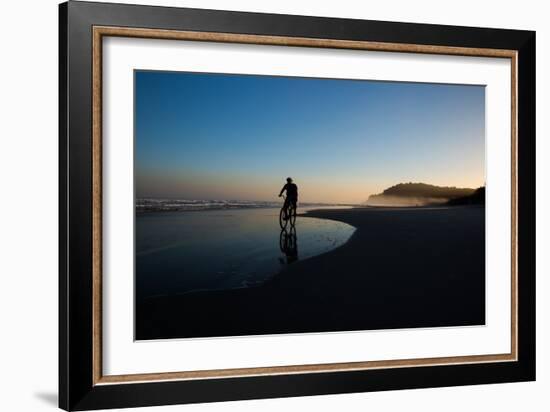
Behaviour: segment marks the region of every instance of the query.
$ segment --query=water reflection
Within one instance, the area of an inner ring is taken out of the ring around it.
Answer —
[[[351,226],[339,221],[299,216],[294,227],[290,224],[282,232],[277,218],[280,210],[275,208],[246,209],[185,212],[145,213],[136,216],[136,298],[140,300],[153,296],[182,294],[199,290],[224,290],[261,284],[275,275],[288,264],[304,260],[330,251],[346,243],[356,229]],[[300,248],[298,252],[297,231],[300,230]]]
[[[289,231],[285,228],[281,230],[280,235],[279,243],[281,252],[286,255],[286,261],[282,258],[279,259],[281,263],[285,264],[290,264],[298,260],[298,249],[296,227],[297,226],[291,225]]]

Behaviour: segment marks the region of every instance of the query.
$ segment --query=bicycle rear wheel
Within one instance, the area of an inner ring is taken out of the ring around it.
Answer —
[[[284,207],[282,207],[280,211],[279,218],[279,222],[281,229],[285,229],[287,227],[289,219],[286,219],[286,211]]]

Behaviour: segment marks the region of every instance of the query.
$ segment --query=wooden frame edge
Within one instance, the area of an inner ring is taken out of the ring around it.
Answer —
[[[102,34],[94,29],[93,33],[92,56],[92,89],[93,93],[92,100],[92,188],[93,192],[92,223],[92,254],[93,262],[92,266],[93,286],[92,294],[93,314],[92,326],[93,342],[93,375],[92,380],[93,384],[99,382],[103,375],[102,370],[103,360],[102,355],[103,337],[102,328],[102,223]]]
[[[373,369],[435,366],[518,361],[518,322],[517,229],[517,186],[518,182],[517,155],[517,92],[518,72],[517,68],[518,54],[517,50],[460,47],[327,39],[206,32],[103,26],[93,26],[92,67],[93,96],[92,101],[92,165],[93,209],[92,214],[93,260],[92,264],[93,282],[93,332],[93,385],[204,379],[211,379],[273,375],[353,371]],[[511,352],[507,354],[477,355],[376,361],[283,366],[153,373],[118,375],[103,375],[102,368],[102,250],[102,68],[102,40],[104,36],[249,44],[344,49],[408,53],[507,58],[511,59],[511,119],[512,205],[511,222],[512,226],[511,321]]]
[[[299,37],[275,36],[229,33],[169,30],[165,29],[153,29],[126,27],[98,26],[93,27],[94,34],[101,36],[126,37],[156,39],[216,42],[246,44],[288,46],[364,50],[375,51],[455,55],[489,57],[503,57],[512,58],[515,54],[515,50],[444,46],[383,42],[327,39]]]
[[[511,354],[496,354],[494,355],[479,355],[433,358],[390,360],[338,363],[303,365],[294,365],[274,367],[239,368],[231,369],[205,370],[178,372],[169,372],[102,376],[96,384],[110,384],[180,380],[208,379],[258,376],[267,375],[271,376],[276,375],[311,373],[324,373],[379,369],[412,367],[456,365],[478,363],[509,362],[516,361]]]

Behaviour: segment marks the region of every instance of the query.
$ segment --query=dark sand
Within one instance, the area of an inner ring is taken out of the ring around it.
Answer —
[[[338,220],[355,226],[357,230],[346,244],[330,252],[302,261],[297,261],[261,286],[234,290],[197,292],[179,296],[151,298],[136,307],[136,339],[151,339],[271,334],[476,325],[485,324],[485,208],[470,206],[465,207],[417,208],[373,208],[338,210],[320,210],[308,212],[307,216]]]

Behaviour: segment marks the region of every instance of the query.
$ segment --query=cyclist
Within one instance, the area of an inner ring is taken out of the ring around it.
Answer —
[[[283,187],[279,194],[280,198],[286,190],[286,197],[285,201],[284,206],[286,212],[291,204],[296,211],[297,206],[298,196],[298,188],[296,184],[294,184],[292,179],[293,178],[289,177],[286,179],[287,183]],[[285,212],[286,217],[285,218],[286,221],[289,218],[288,213]]]

